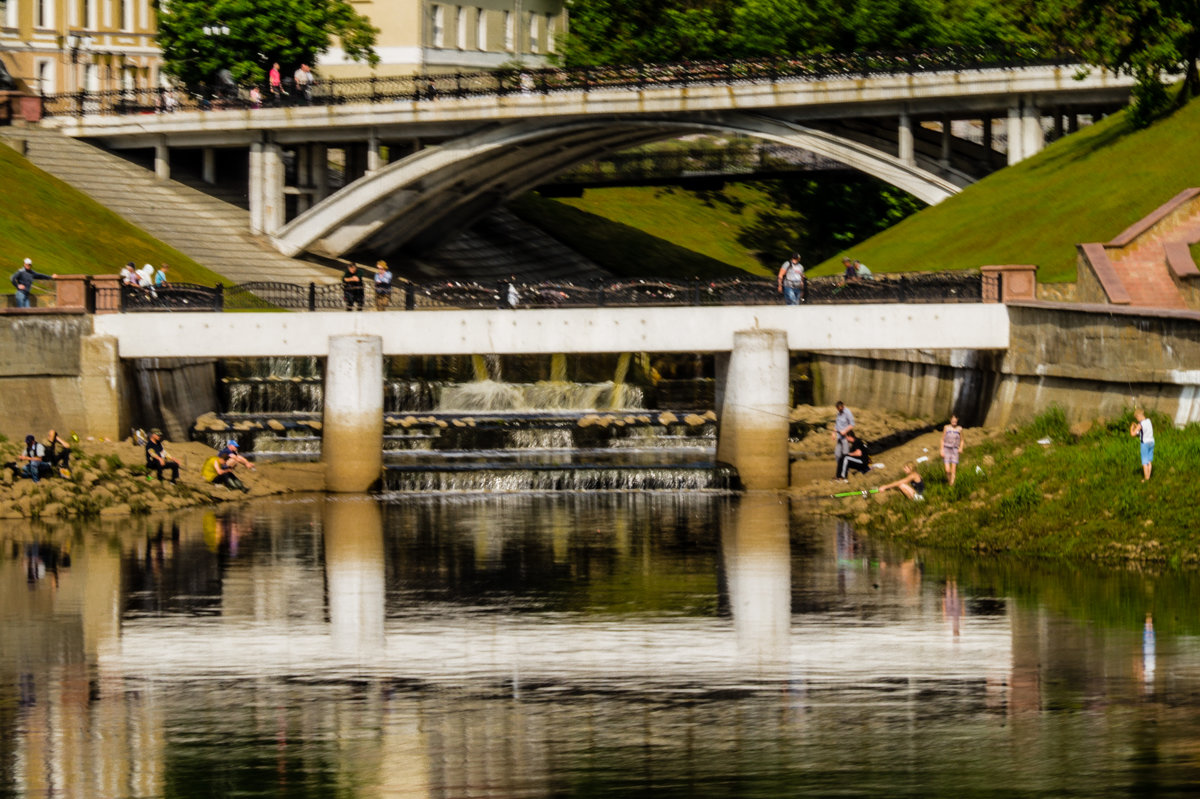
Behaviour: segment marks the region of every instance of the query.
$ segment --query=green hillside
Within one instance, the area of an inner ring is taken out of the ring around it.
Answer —
[[[1057,142],[1033,158],[992,175],[945,202],[921,212],[850,250],[875,271],[905,271],[972,268],[987,264],[1030,263],[1039,265],[1039,279],[1048,282],[1075,280],[1075,244],[1109,240],[1184,189],[1200,185],[1200,102],[1195,102],[1140,132],[1130,128],[1123,111]],[[822,273],[838,268],[832,260],[821,265]]]
[[[1132,130],[1123,111],[1048,146],[1042,153],[1013,167],[999,171],[937,206],[931,207],[858,244],[847,243],[846,252],[881,272],[971,269],[990,264],[1037,263],[1040,281],[1054,282],[1075,280],[1076,243],[1108,240],[1186,188],[1200,185],[1200,102],[1194,102],[1145,130]],[[579,242],[580,251],[603,247],[604,220],[649,234],[739,269],[763,273],[752,252],[738,244],[737,237],[766,199],[751,186],[729,185],[722,191],[735,201],[710,203],[711,194],[655,188],[618,188],[586,191],[583,198],[554,201],[590,215],[589,242]],[[817,275],[839,272],[841,252],[815,268]],[[577,244],[576,236],[569,228],[546,227],[568,244]]]
[[[220,276],[152,237],[78,191],[34,166],[8,146],[0,145],[0,269],[5,276],[0,282],[0,291],[11,294],[14,290],[6,276],[18,269],[25,257],[31,258],[37,271],[49,274],[116,274],[124,263],[132,260],[139,265],[170,263],[172,281],[212,285],[221,280]]]

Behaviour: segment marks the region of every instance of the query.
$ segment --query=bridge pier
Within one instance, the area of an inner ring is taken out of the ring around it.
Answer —
[[[720,420],[717,458],[736,467],[746,490],[786,489],[788,485],[789,355],[786,331],[754,329],[735,332],[732,352],[718,373],[718,416]]]
[[[381,337],[362,335],[330,336],[326,369],[322,450],[322,461],[325,465],[326,491],[354,494],[366,491],[381,478],[382,466],[383,432],[383,348]]]
[[[284,190],[285,174],[281,146],[272,142],[257,142],[251,145],[249,165],[249,198],[250,228],[252,233],[273,234],[282,228],[285,222]]]

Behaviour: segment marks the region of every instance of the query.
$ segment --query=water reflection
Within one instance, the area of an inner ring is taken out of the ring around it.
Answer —
[[[1199,660],[1194,576],[1040,570],[1000,561],[966,561],[881,546],[853,530],[773,497],[593,495],[418,498],[389,503],[353,498],[271,501],[79,528],[12,525],[4,530],[0,562],[0,796],[589,796],[972,795],[1183,795],[1200,782]]]

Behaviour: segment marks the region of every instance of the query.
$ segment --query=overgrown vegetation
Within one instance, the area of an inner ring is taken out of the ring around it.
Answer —
[[[979,552],[1004,552],[1027,556],[1112,562],[1131,561],[1179,566],[1200,566],[1200,533],[1195,524],[1194,479],[1200,468],[1200,424],[1177,430],[1166,416],[1151,414],[1156,430],[1155,467],[1151,481],[1143,483],[1137,441],[1129,435],[1132,410],[1117,419],[1094,422],[1088,429],[1072,432],[1061,409],[1053,407],[1030,424],[974,445],[965,454],[955,486],[948,485],[940,463],[934,460],[919,467],[926,484],[925,503],[908,502],[897,494],[882,503],[866,503],[868,531],[925,546]]]
[[[138,263],[170,263],[172,281],[214,285],[221,277],[178,251],[160,242],[78,191],[34,166],[9,147],[0,143],[0,266],[4,279],[0,280],[0,291],[11,294],[14,290],[7,277],[17,270],[25,256],[33,259],[35,270],[47,274],[116,274],[125,262],[132,260]]]

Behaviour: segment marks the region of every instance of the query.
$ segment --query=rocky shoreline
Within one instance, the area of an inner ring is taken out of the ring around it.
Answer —
[[[239,469],[238,474],[249,489],[247,493],[209,484],[200,475],[201,464],[215,452],[212,448],[197,442],[167,443],[166,451],[181,463],[179,483],[159,482],[154,474],[146,472],[143,448],[131,442],[82,441],[72,445],[70,478],[58,476],[43,477],[37,484],[25,477],[16,478],[10,469],[0,470],[0,519],[103,517],[167,510],[286,493],[297,490],[312,490],[321,484],[310,475],[320,464],[287,465],[265,464],[253,470]],[[0,445],[0,462],[14,461],[20,448],[10,441]]]

